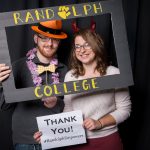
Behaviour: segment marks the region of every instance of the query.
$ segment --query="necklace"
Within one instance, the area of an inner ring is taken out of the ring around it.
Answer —
[[[37,66],[33,61],[34,57],[35,58],[37,50],[38,49],[34,48],[30,50],[29,50],[27,54],[26,53],[27,59],[27,61],[26,62],[29,69],[32,75],[32,79],[35,86],[41,86],[42,84],[42,79],[39,75],[37,71]],[[52,72],[52,76],[51,78],[53,82],[52,83],[52,84],[56,84],[59,83],[59,74],[58,72],[54,72],[53,74]],[[50,61],[50,64],[54,64],[56,67],[58,64],[58,59],[54,58]],[[46,79],[47,81],[47,76]],[[47,72],[46,73],[47,75]]]

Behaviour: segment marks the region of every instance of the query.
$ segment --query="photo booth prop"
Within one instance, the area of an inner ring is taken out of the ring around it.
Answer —
[[[100,1],[85,3],[76,4],[60,6],[52,7],[41,8],[26,10],[1,13],[0,14],[0,63],[4,63],[12,68],[11,60],[8,45],[6,32],[6,28],[9,27],[36,23],[48,20],[53,20],[57,19],[58,20],[63,19],[61,20],[75,19],[92,16],[99,16],[107,14],[111,15],[111,20],[113,37],[116,54],[116,57],[120,74],[118,74],[82,80],[51,85],[45,85],[38,87],[32,87],[16,89],[15,85],[14,76],[12,72],[9,78],[2,83],[6,102],[8,103],[26,101],[38,99],[49,96],[62,96],[62,95],[78,93],[83,92],[89,92],[114,88],[126,87],[132,85],[133,85],[133,80],[130,61],[129,51],[126,33],[124,17],[122,6],[122,2],[119,0],[106,0],[104,1]]]
[[[41,140],[42,149],[49,149],[53,148],[66,146],[80,144],[86,143],[86,137],[85,130],[83,126],[83,115],[81,111],[79,110],[75,111],[71,111],[66,113],[62,113],[53,115],[50,115],[38,117],[36,118],[37,120],[39,131],[43,132],[42,133]]]

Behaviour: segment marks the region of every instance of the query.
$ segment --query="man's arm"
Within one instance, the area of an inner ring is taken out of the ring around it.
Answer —
[[[44,101],[44,105],[48,108],[54,109],[52,110],[56,113],[59,113],[63,111],[64,107],[64,105],[63,96],[54,97],[56,96],[52,97],[43,98],[42,101]]]
[[[4,95],[3,91],[2,82],[3,81],[8,78],[11,72],[10,68],[9,67],[9,66],[4,65],[6,64],[0,64],[0,110],[6,110],[12,108],[13,105],[14,107],[14,104],[6,104],[5,101]]]
[[[5,103],[5,99],[3,91],[3,89],[4,88],[0,87],[0,110],[4,111],[10,109],[14,108],[16,104],[14,103],[9,104]]]
[[[58,107],[55,109],[59,109],[60,112],[63,112],[64,106],[64,102],[63,98],[65,97],[62,96],[58,96],[57,99],[56,107]]]
[[[65,96],[52,96],[54,97],[43,98],[42,100],[44,101],[44,105],[48,108],[52,108],[54,113],[58,113],[63,112],[64,106],[64,99],[63,101],[64,97]],[[67,66],[66,66],[63,64],[60,65],[62,66],[59,70],[59,76],[60,82],[64,82],[64,78],[66,73],[68,69]]]

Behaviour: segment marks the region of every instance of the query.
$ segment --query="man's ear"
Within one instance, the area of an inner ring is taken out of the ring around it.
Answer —
[[[38,37],[35,33],[34,37],[34,41],[36,45],[37,43]]]

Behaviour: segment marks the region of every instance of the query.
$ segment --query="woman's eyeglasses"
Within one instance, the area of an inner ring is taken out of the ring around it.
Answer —
[[[91,50],[91,46],[87,43],[86,43],[82,45],[77,44],[75,45],[75,49],[77,52],[81,51],[81,47],[82,48],[86,50]]]

